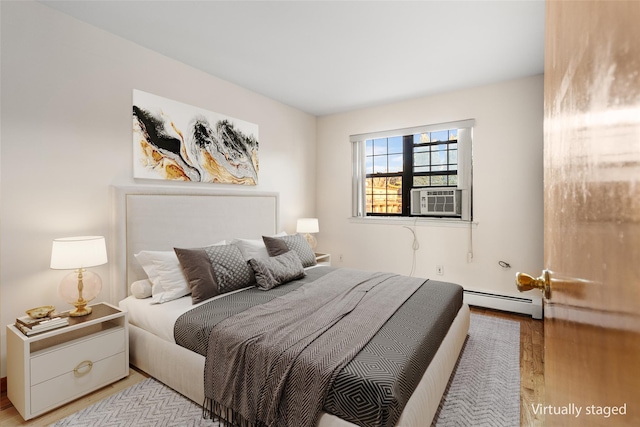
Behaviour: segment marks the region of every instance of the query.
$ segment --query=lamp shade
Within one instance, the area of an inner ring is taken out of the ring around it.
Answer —
[[[297,222],[297,233],[319,233],[319,224],[317,218],[300,218]]]
[[[102,265],[107,263],[107,256],[105,238],[102,236],[82,236],[78,237],[73,237],[53,239],[50,269],[77,269]]]

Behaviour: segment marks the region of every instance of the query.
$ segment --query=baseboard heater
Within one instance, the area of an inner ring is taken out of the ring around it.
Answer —
[[[542,319],[543,316],[542,301],[524,297],[518,297],[468,290],[464,290],[464,302],[469,305],[500,310],[505,311],[530,315],[535,319]]]

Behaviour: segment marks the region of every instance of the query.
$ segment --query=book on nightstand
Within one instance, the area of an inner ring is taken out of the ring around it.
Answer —
[[[17,317],[15,325],[19,330],[27,336],[68,325],[69,321],[67,317],[57,317],[37,319],[33,319],[26,316],[18,318]]]

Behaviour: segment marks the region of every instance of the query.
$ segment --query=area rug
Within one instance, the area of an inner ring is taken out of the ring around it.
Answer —
[[[442,427],[457,426],[470,426],[511,427],[520,424],[519,323],[485,316],[472,314],[469,335],[433,422],[432,426]],[[208,419],[203,419],[201,407],[153,379],[149,378],[51,425],[55,427],[83,427],[87,426],[126,427],[184,426],[193,427],[220,427],[218,423]]]
[[[472,314],[469,332],[467,339],[433,421],[432,426],[443,427],[466,426],[511,427],[520,425],[520,323],[512,321]]]

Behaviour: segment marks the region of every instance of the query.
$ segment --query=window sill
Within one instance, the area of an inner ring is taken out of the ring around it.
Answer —
[[[446,227],[459,228],[475,228],[479,225],[477,222],[461,220],[456,218],[435,218],[413,217],[395,217],[371,216],[369,217],[349,217],[349,222],[353,223],[370,224],[399,225],[422,226]]]

